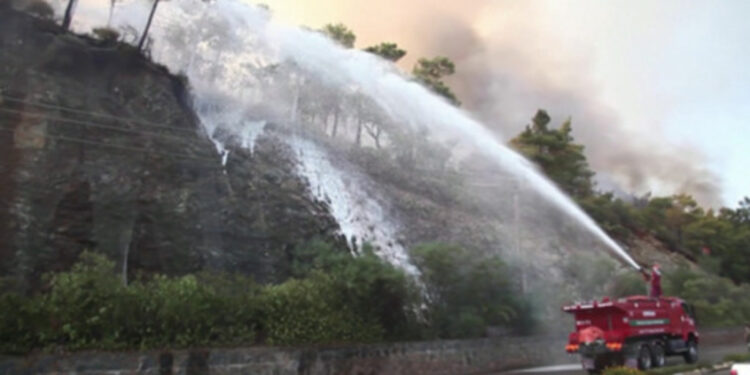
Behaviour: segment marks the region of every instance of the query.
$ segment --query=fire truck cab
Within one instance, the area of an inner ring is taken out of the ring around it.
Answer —
[[[575,331],[570,333],[566,350],[570,354],[579,353],[584,369],[593,374],[612,366],[626,366],[646,370],[664,365],[666,356],[682,355],[687,363],[695,363],[698,358],[699,335],[696,328],[694,309],[679,298],[669,297],[654,298],[646,296],[632,296],[615,300],[607,298],[597,301],[576,304],[564,307],[563,311],[572,314],[575,319]]]

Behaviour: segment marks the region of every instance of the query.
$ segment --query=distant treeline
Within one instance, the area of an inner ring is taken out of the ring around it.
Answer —
[[[550,117],[545,111],[539,110],[524,131],[511,141],[512,146],[533,161],[561,188],[572,196],[599,224],[607,233],[620,240],[626,242],[637,236],[653,236],[665,244],[670,250],[679,252],[696,261],[709,271],[729,278],[736,283],[750,283],[750,198],[745,198],[736,209],[724,208],[717,210],[701,208],[692,196],[684,194],[653,198],[650,194],[630,199],[622,199],[609,192],[596,191],[594,180],[594,172],[590,169],[582,145],[576,144],[572,135],[571,119],[567,119],[559,128],[550,128]]]

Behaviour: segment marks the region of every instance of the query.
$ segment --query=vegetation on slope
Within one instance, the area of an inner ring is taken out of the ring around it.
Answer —
[[[550,118],[545,111],[539,110],[525,130],[510,142],[514,147],[533,161],[562,189],[569,193],[609,234],[626,243],[635,236],[652,236],[660,240],[670,249],[681,253],[698,262],[703,270],[692,270],[685,267],[664,273],[664,292],[668,295],[679,296],[695,306],[699,322],[705,326],[740,325],[750,321],[750,264],[750,198],[745,198],[736,209],[705,210],[698,205],[693,197],[683,193],[663,198],[647,196],[628,200],[617,198],[611,193],[598,192],[593,181],[594,174],[588,166],[583,146],[575,143],[569,118],[557,129],[549,126]],[[618,277],[612,285],[611,294],[618,297],[646,293],[644,279],[638,273],[628,273]],[[595,274],[592,269],[577,271]]]
[[[572,133],[571,119],[567,119],[559,128],[551,128],[549,115],[544,110],[539,110],[524,131],[511,141],[511,145],[534,162],[562,189],[571,195],[609,234],[622,241],[626,242],[634,236],[652,235],[673,251],[679,252],[702,265],[707,271],[727,277],[736,283],[750,282],[750,198],[745,198],[737,208],[705,209],[699,206],[694,198],[686,193],[663,197],[653,197],[648,194],[642,197],[620,198],[609,192],[599,192],[595,187],[594,174],[588,165],[583,146],[575,143]]]
[[[33,295],[6,293],[0,296],[0,353],[26,353],[35,349],[134,349],[176,347],[268,344],[281,345],[355,343],[434,338],[484,337],[489,325],[512,326],[529,322],[524,306],[515,295],[505,274],[497,271],[506,269],[498,259],[488,259],[489,263],[470,262],[460,267],[449,267],[463,251],[458,248],[434,244],[421,247],[414,251],[421,257],[420,269],[426,276],[431,299],[422,300],[422,289],[402,270],[381,260],[367,246],[357,257],[338,251],[324,242],[313,242],[295,250],[294,278],[278,285],[259,285],[246,276],[204,273],[179,277],[147,276],[125,285],[114,271],[114,263],[100,255],[84,252],[76,265],[69,271],[48,275],[46,288]]]
[[[682,298],[695,307],[698,322],[700,326],[734,326],[746,324],[750,319],[750,301],[747,297],[750,293],[750,285],[746,283],[736,284],[729,279],[710,274],[700,270],[692,270],[685,267],[663,273],[663,285],[665,294]],[[645,293],[645,285],[641,276],[634,273],[620,275],[616,278],[611,288],[611,295],[618,297]]]

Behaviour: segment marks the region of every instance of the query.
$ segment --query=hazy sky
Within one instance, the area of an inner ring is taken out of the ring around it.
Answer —
[[[683,190],[694,194],[704,203],[734,205],[742,196],[750,195],[750,150],[750,21],[750,1],[557,0],[537,1],[469,0],[465,1],[353,0],[264,0],[282,22],[319,27],[328,22],[343,22],[356,32],[358,49],[382,41],[397,42],[410,52],[402,66],[408,68],[418,56],[446,55],[456,60],[459,72],[451,81],[469,111],[508,138],[521,130],[537,108],[547,108],[556,124],[571,115],[577,138],[586,145],[591,163],[602,176],[629,191],[667,193]]]

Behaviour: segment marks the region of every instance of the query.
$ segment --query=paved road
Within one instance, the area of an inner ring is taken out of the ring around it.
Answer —
[[[586,372],[582,370],[581,365],[578,361],[577,356],[570,356],[570,363],[564,363],[555,365],[515,370],[510,372],[500,373],[506,375],[586,375]],[[747,350],[744,344],[733,344],[731,345],[724,345],[704,346],[700,348],[699,356],[699,360],[714,363],[721,361],[726,354],[743,353]],[[679,365],[684,364],[682,357],[668,357],[667,361],[667,365]],[[716,375],[728,375],[729,371],[723,371]]]

